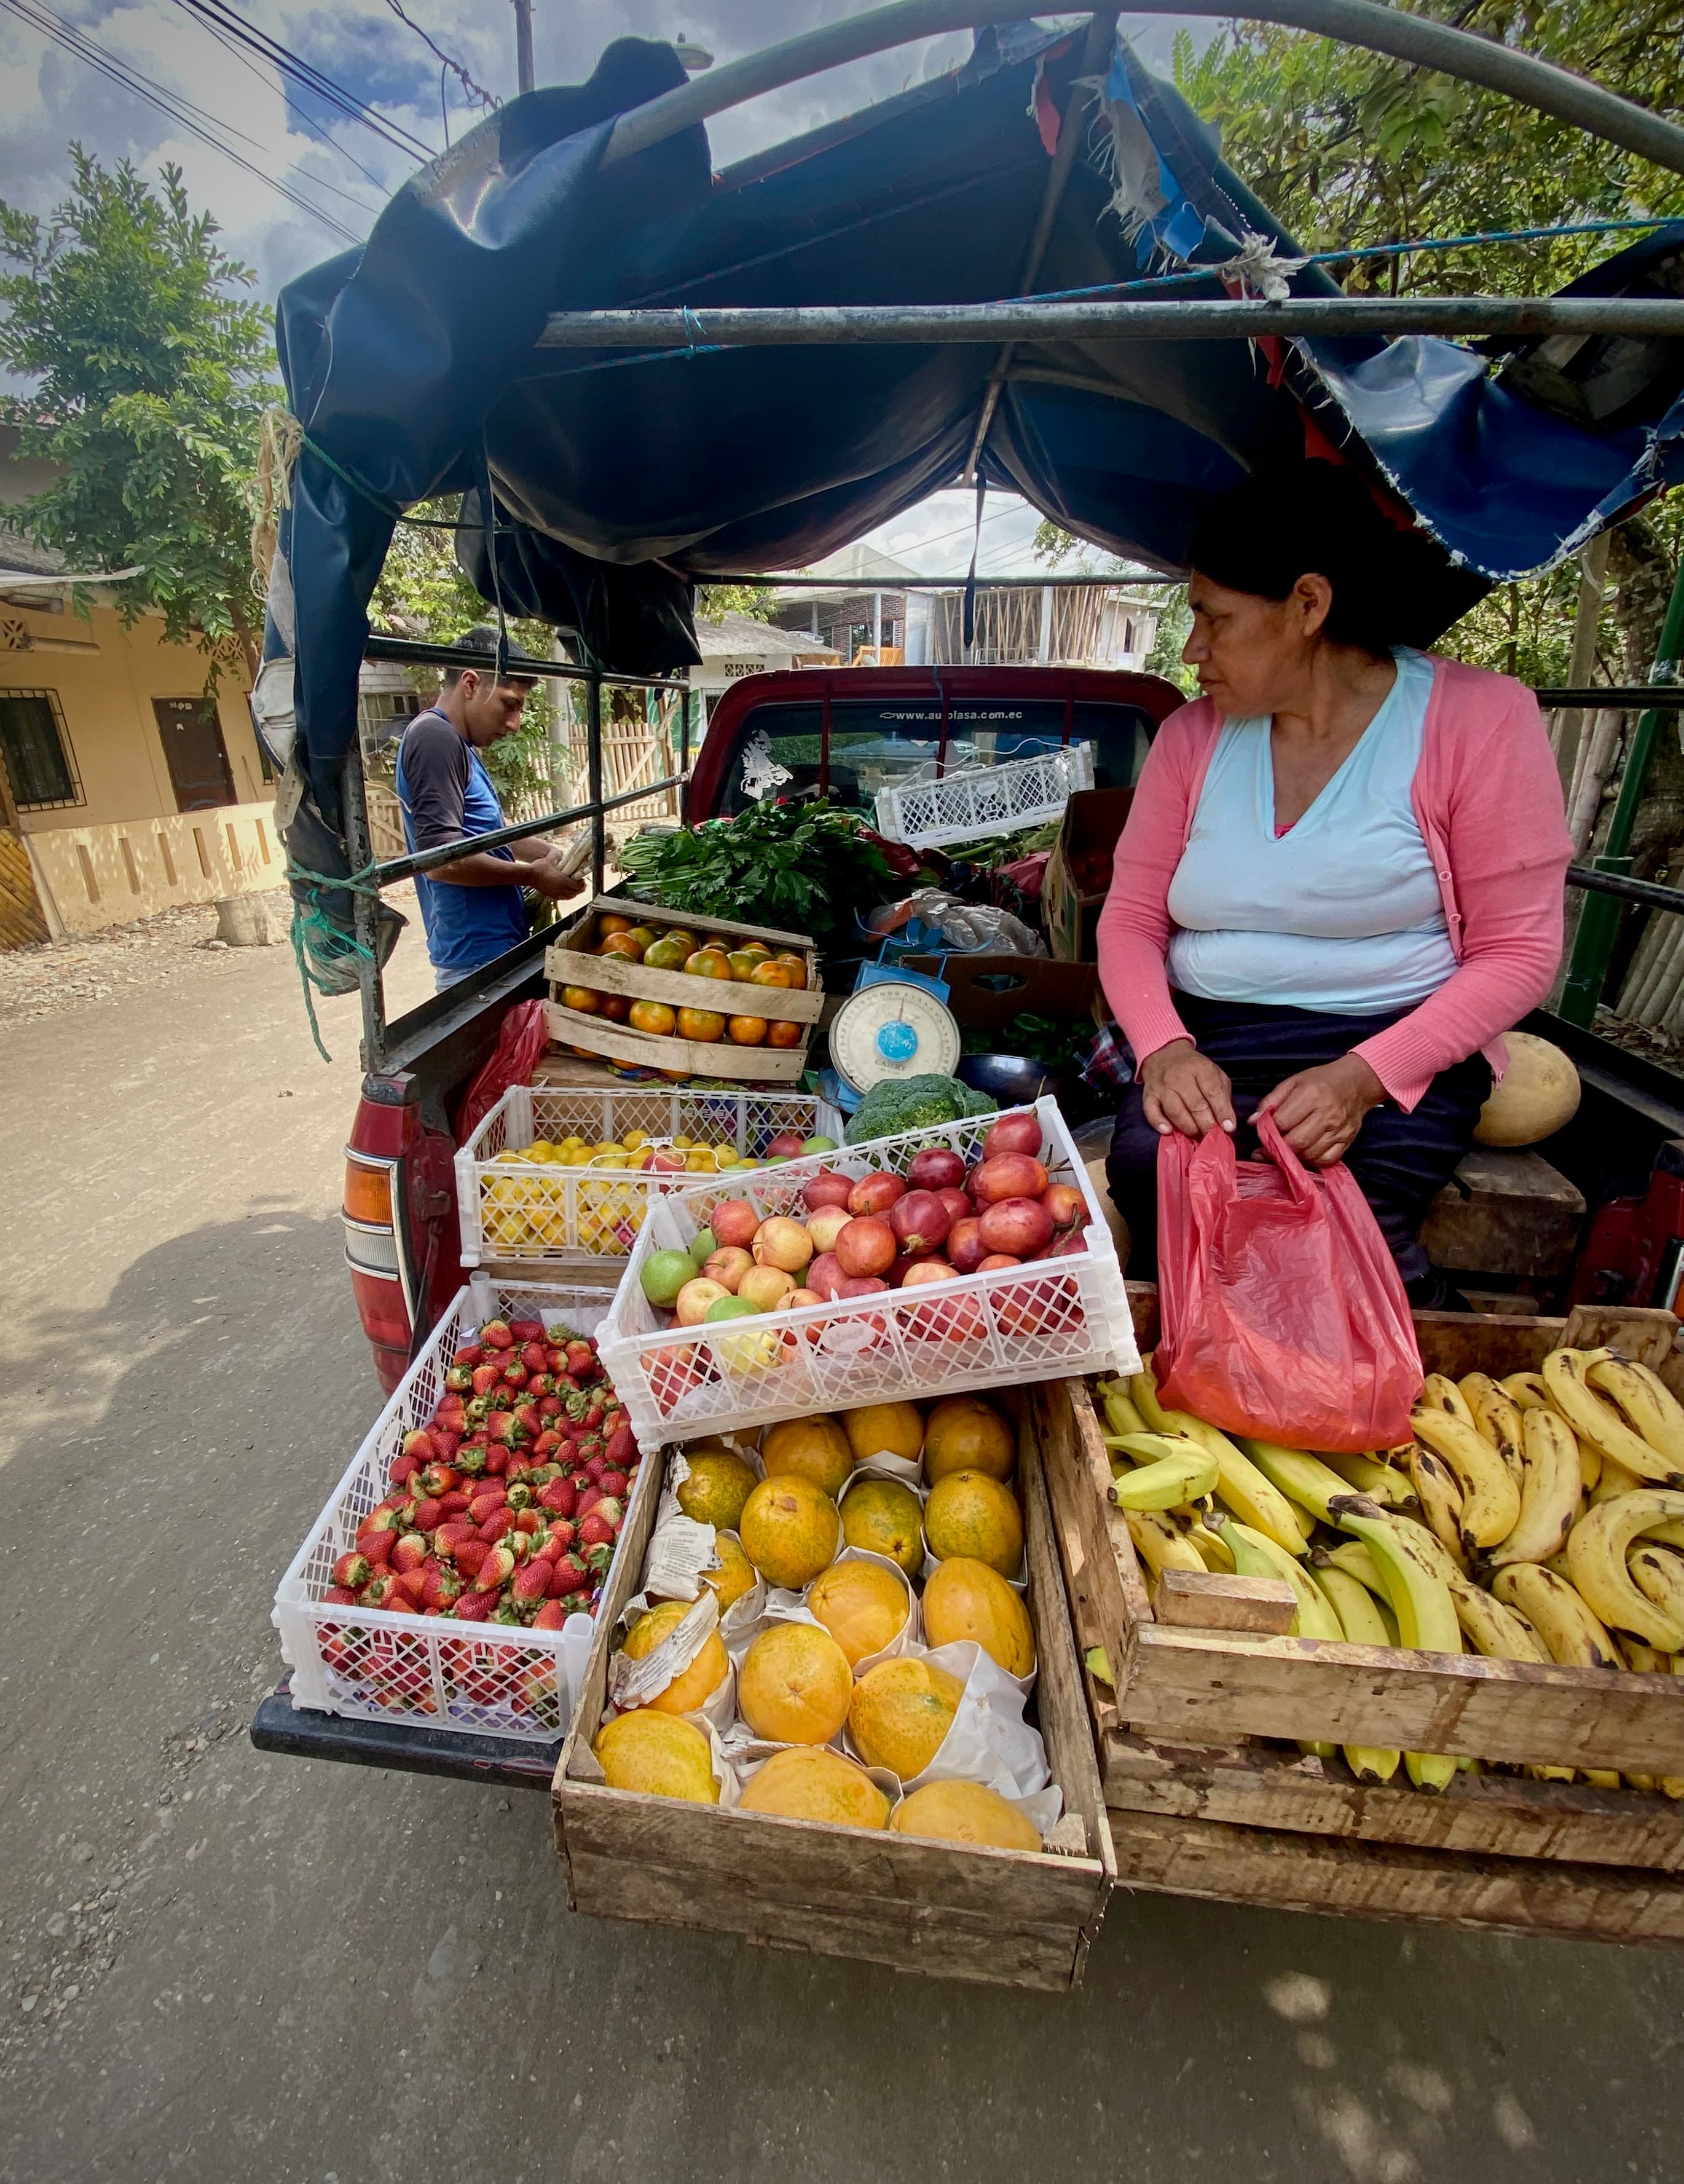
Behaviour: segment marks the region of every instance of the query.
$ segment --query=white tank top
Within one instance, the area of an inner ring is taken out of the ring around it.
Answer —
[[[1331,1013],[1371,1014],[1411,1006],[1439,989],[1456,968],[1437,879],[1410,800],[1435,670],[1423,653],[1398,649],[1395,684],[1343,764],[1287,833],[1276,836],[1270,719],[1226,720],[1210,757],[1191,833],[1167,896],[1175,927],[1166,962],[1171,986],[1204,998],[1296,1006]]]

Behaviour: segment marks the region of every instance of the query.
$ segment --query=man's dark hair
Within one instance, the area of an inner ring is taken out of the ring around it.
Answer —
[[[493,671],[498,646],[498,630],[489,623],[474,626],[454,639],[456,649],[486,655],[487,667]],[[466,665],[477,663],[464,663],[447,667],[443,672],[442,687],[447,690],[457,686]],[[531,688],[531,678],[511,675],[500,678],[509,684]]]

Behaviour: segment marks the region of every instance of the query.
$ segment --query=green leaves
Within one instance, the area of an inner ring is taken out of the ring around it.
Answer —
[[[810,933],[821,947],[849,931],[855,910],[863,913],[894,894],[894,877],[880,849],[864,836],[858,816],[820,800],[804,804],[763,802],[730,820],[711,821],[691,831],[638,836],[622,850],[620,861],[642,890],[669,910]]]

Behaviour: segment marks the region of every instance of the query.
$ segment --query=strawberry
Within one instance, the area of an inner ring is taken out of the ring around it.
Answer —
[[[594,1484],[600,1485],[603,1475],[609,1467],[605,1453],[599,1452],[587,1459],[583,1465],[584,1474]]]
[[[514,1514],[504,1507],[496,1510],[480,1524],[481,1536],[489,1544],[496,1545],[512,1529]]]
[[[474,1581],[474,1590],[485,1593],[495,1593],[513,1577],[516,1565],[514,1555],[506,1546],[496,1545],[488,1552]]]
[[[488,1451],[483,1445],[465,1444],[455,1452],[456,1468],[462,1475],[471,1481],[484,1474],[488,1459]]]
[[[590,1585],[592,1573],[584,1561],[577,1554],[567,1553],[558,1559],[553,1568],[549,1587],[549,1597],[559,1602],[585,1591]]]
[[[463,1433],[459,1429],[436,1421],[430,1430],[439,1453],[440,1460],[448,1465],[454,1462],[464,1438]]]
[[[388,1604],[395,1608],[413,1612],[420,1607],[426,1595],[427,1579],[422,1570],[418,1568],[406,1571],[392,1571],[392,1591]]]
[[[625,1506],[620,1498],[606,1495],[597,1505],[593,1513],[601,1519],[611,1524],[617,1534],[624,1520]]]
[[[370,1532],[358,1535],[357,1549],[369,1562],[376,1574],[387,1568],[392,1550],[401,1534],[386,1531]]]
[[[478,1622],[487,1620],[492,1606],[492,1595],[475,1589],[464,1593],[453,1603],[452,1611],[456,1618],[462,1621]]]
[[[551,1520],[548,1527],[546,1546],[553,1557],[564,1553],[574,1545],[576,1526],[566,1518],[555,1518]]]
[[[544,1518],[537,1507],[530,1507],[516,1513],[511,1532],[530,1537],[536,1537],[544,1529]]]
[[[588,1433],[600,1430],[605,1413],[601,1403],[592,1403],[584,1413],[583,1422]]]
[[[559,1377],[567,1372],[566,1354],[564,1349],[551,1344],[545,1351],[545,1368],[553,1375]]]
[[[331,1574],[332,1583],[336,1587],[358,1591],[370,1580],[375,1573],[370,1560],[360,1552],[352,1551],[341,1555],[334,1564]]]
[[[469,1344],[458,1349],[451,1361],[453,1366],[471,1368],[482,1362],[484,1353],[479,1344]]]
[[[546,1338],[544,1327],[542,1321],[528,1318],[509,1322],[509,1331],[515,1342],[521,1344],[535,1341],[542,1342]]]
[[[616,1428],[606,1443],[606,1453],[611,1463],[619,1466],[623,1465],[637,1453],[635,1438],[629,1426],[621,1425]]]
[[[577,1534],[580,1545],[586,1549],[611,1544],[616,1535],[617,1527],[603,1515],[599,1510],[593,1510],[579,1523]]]
[[[453,1392],[466,1393],[472,1390],[473,1384],[471,1369],[459,1363],[454,1363],[447,1369],[444,1377],[445,1388]]]
[[[585,1373],[594,1373],[597,1364],[597,1356],[594,1345],[585,1339],[573,1339],[566,1344],[566,1370],[576,1376]]]
[[[512,1525],[497,1544],[513,1555],[518,1567],[530,1557],[532,1546],[532,1535],[517,1529]]]
[[[614,1552],[614,1544],[603,1542],[584,1550],[587,1563],[595,1578],[599,1579],[605,1576],[612,1563]]]
[[[501,1384],[502,1367],[487,1362],[475,1368],[471,1376],[472,1392],[475,1397],[484,1397]]]
[[[605,1496],[623,1502],[626,1495],[629,1483],[628,1474],[609,1466],[601,1474],[598,1482]]]
[[[506,1494],[499,1488],[486,1487],[476,1494],[470,1503],[467,1513],[473,1524],[482,1525],[496,1511],[506,1506]]]
[[[421,1468],[414,1458],[401,1454],[393,1461],[389,1475],[395,1487],[405,1485]]]
[[[545,1346],[540,1340],[527,1340],[520,1351],[520,1362],[529,1373],[536,1373],[550,1370]]]
[[[515,1407],[514,1415],[516,1424],[528,1438],[538,1436],[543,1431],[543,1422],[536,1402],[523,1402]]]
[[[417,1429],[406,1434],[403,1440],[401,1452],[407,1456],[413,1456],[424,1465],[432,1462],[437,1453],[430,1435],[425,1429]]]
[[[480,1329],[480,1344],[487,1352],[503,1352],[514,1347],[514,1337],[509,1326],[503,1320],[492,1320]]]
[[[533,1490],[528,1481],[519,1478],[509,1485],[505,1498],[506,1506],[513,1513],[517,1513],[530,1506],[534,1497]]]
[[[426,1498],[417,1504],[415,1513],[415,1529],[431,1533],[444,1520],[445,1513],[439,1502]]]
[[[511,1596],[518,1607],[535,1613],[547,1595],[552,1574],[550,1567],[546,1562],[535,1560],[516,1572],[511,1588]]]
[[[491,1443],[513,1446],[517,1430],[514,1412],[508,1410],[494,1410],[488,1414],[486,1420],[487,1436]]]
[[[389,1574],[380,1574],[370,1580],[358,1591],[358,1605],[370,1608],[386,1608],[403,1612],[408,1605],[406,1593],[399,1585],[397,1579]]]
[[[559,1517],[565,1518],[573,1517],[577,1502],[577,1490],[571,1480],[563,1479],[553,1481],[542,1489],[537,1498],[541,1506]]]
[[[560,1435],[552,1429],[540,1434],[533,1445],[532,1454],[547,1462],[553,1458],[557,1450],[565,1446]]]
[[[419,1490],[428,1498],[438,1498],[449,1492],[458,1484],[457,1474],[450,1466],[437,1462],[427,1463],[422,1473]]]
[[[554,1391],[553,1377],[546,1372],[532,1373],[529,1377],[525,1391],[529,1400],[536,1401],[552,1397]]]
[[[323,1596],[323,1604],[339,1606],[347,1606],[356,1604],[357,1592],[344,1585],[335,1585],[326,1589]]]
[[[433,1535],[434,1553],[440,1560],[454,1561],[458,1549],[463,1542],[480,1536],[470,1523],[459,1521],[442,1524]]]
[[[530,1377],[526,1368],[517,1361],[510,1362],[504,1368],[501,1376],[501,1384],[504,1388],[519,1392],[525,1390]]]
[[[461,1574],[470,1579],[477,1575],[492,1548],[483,1538],[475,1535],[463,1539],[455,1544],[453,1550],[453,1563]]]
[[[470,1502],[470,1494],[458,1487],[441,1497],[441,1507],[447,1518],[457,1516],[466,1511]]]
[[[531,1627],[536,1630],[557,1631],[562,1629],[570,1612],[561,1599],[553,1597],[546,1601],[534,1618]]]
[[[400,1507],[382,1504],[371,1512],[358,1527],[358,1535],[393,1532],[402,1528],[402,1513]]]
[[[426,1607],[441,1608],[453,1605],[467,1588],[466,1580],[453,1569],[442,1568],[427,1574],[423,1580],[421,1597]]]
[[[428,1546],[425,1535],[413,1531],[400,1537],[394,1546],[391,1558],[391,1568],[396,1574],[418,1569],[427,1558]]]
[[[486,1451],[485,1463],[485,1475],[488,1478],[494,1479],[501,1477],[506,1470],[509,1459],[509,1452],[506,1448],[496,1448]]]
[[[553,1423],[563,1415],[562,1399],[553,1392],[541,1396],[537,1407],[540,1418],[553,1429]]]

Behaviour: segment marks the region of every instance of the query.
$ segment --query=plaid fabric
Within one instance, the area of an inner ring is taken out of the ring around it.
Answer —
[[[1098,1094],[1120,1093],[1134,1081],[1137,1066],[1132,1050],[1117,1027],[1110,1024],[1098,1033],[1081,1064],[1079,1073],[1082,1082]]]

